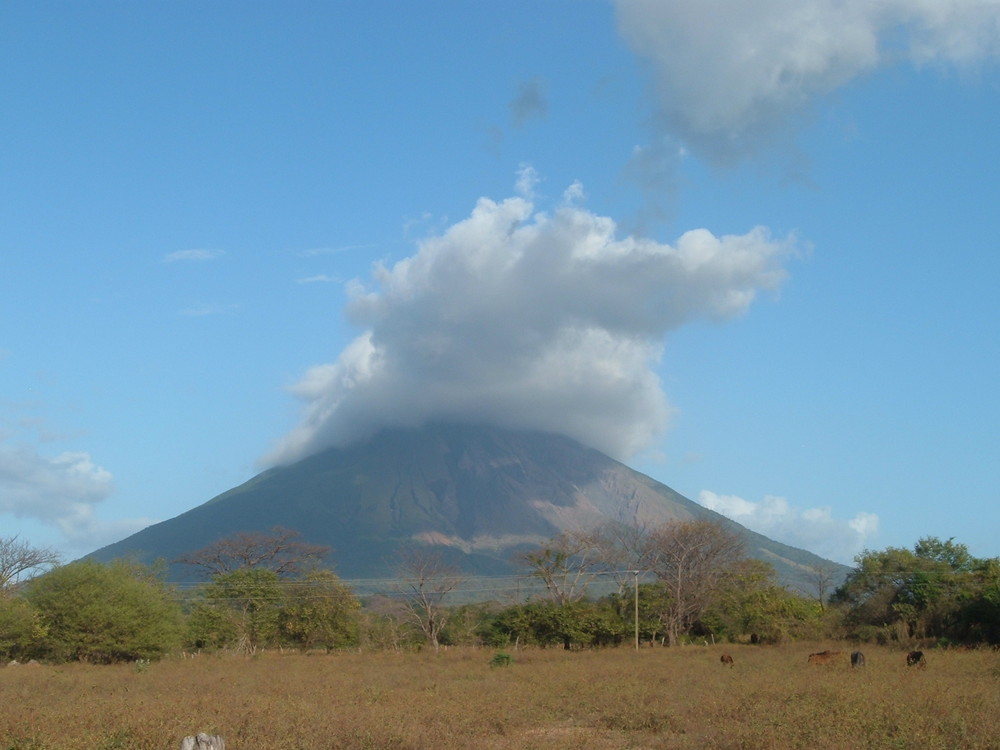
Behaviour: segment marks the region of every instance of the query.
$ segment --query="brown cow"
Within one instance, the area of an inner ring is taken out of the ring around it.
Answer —
[[[910,651],[906,657],[906,662],[907,666],[915,666],[922,669],[926,667],[926,661],[922,651]]]
[[[835,651],[828,650],[821,652],[817,652],[809,655],[808,659],[808,663],[813,664],[826,664],[834,662],[839,659],[842,654],[842,651]]]
[[[723,665],[729,665],[732,669],[734,662],[732,656],[727,653],[721,654],[720,660]]]

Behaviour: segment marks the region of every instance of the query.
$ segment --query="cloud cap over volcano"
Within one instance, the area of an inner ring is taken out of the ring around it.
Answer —
[[[551,214],[534,210],[531,170],[522,175],[520,195],[498,202],[481,198],[469,217],[419,244],[416,254],[390,266],[376,265],[372,288],[354,281],[347,315],[366,330],[344,349],[335,362],[311,367],[292,391],[307,403],[302,423],[283,439],[268,461],[285,464],[333,445],[344,445],[389,426],[415,426],[431,421],[475,422],[561,433],[622,459],[644,446],[667,426],[670,408],[654,368],[661,355],[664,334],[693,319],[725,320],[744,313],[760,289],[776,289],[786,275],[781,263],[793,251],[794,239],[775,240],[760,226],[743,235],[717,237],[703,228],[684,233],[673,246],[635,237],[615,238],[615,222],[577,206],[582,190],[574,184]]]

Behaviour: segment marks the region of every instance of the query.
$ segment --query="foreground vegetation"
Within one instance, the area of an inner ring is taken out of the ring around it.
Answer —
[[[0,750],[176,750],[182,737],[201,731],[223,736],[230,750],[361,748],[407,750],[571,748],[1000,748],[1000,559],[974,559],[962,545],[927,537],[910,550],[866,551],[836,587],[828,571],[816,570],[816,592],[792,592],[778,585],[769,566],[743,556],[741,546],[720,527],[695,521],[643,531],[610,526],[588,536],[561,536],[523,560],[536,589],[522,596],[476,603],[455,601],[463,576],[423,550],[404,556],[390,589],[362,598],[320,562],[326,551],[299,541],[297,532],[243,533],[220,541],[184,561],[203,569],[208,580],[191,588],[170,585],[153,569],[125,561],[58,565],[52,554],[12,539],[0,541],[0,664],[0,688]],[[843,652],[828,665],[810,665],[808,654],[829,649]],[[927,651],[926,668],[909,668],[904,655],[914,647]],[[612,593],[591,597],[587,585],[603,575]],[[847,654],[860,646],[867,666],[852,670]]]
[[[776,583],[773,567],[745,556],[741,541],[716,523],[695,520],[642,529],[611,525],[575,535],[564,534],[523,557],[527,580],[537,584],[514,597],[492,590],[492,600],[473,604],[459,599],[464,576],[444,563],[435,548],[417,547],[401,552],[396,578],[363,600],[321,562],[328,550],[299,541],[299,533],[283,529],[235,534],[191,555],[182,562],[201,568],[208,580],[183,588],[168,584],[155,569],[120,559],[107,565],[85,560],[59,567],[46,549],[39,551],[14,539],[0,542],[0,662],[21,661],[113,663],[160,659],[183,650],[253,655],[265,649],[398,651],[422,647],[475,646],[505,649],[518,646],[610,647],[639,642],[679,645],[735,643],[776,644],[824,639],[907,647],[1000,645],[1000,559],[976,559],[952,540],[921,539],[912,550],[866,551],[835,589],[831,570],[815,570],[815,592],[790,591]],[[600,577],[612,592],[594,598],[587,587]],[[44,571],[20,581],[21,573]]]
[[[809,652],[838,646],[819,642],[771,646],[644,648],[510,650],[506,667],[492,649],[466,648],[396,652],[310,654],[267,652],[254,657],[221,655],[102,666],[82,664],[11,666],[0,669],[0,692],[7,703],[0,717],[0,747],[4,750],[176,750],[182,737],[200,731],[221,735],[232,750],[269,748],[403,750],[485,750],[667,748],[873,748],[940,750],[997,748],[1000,735],[1000,656],[992,650],[934,649],[925,669],[906,668],[904,651],[876,646],[866,646],[867,667],[851,670],[846,653],[840,663],[819,667],[806,664]],[[732,669],[719,663],[723,652],[734,656]]]

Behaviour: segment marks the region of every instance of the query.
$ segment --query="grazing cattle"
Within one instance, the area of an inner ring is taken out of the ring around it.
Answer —
[[[728,666],[732,667],[734,663],[732,656],[728,654],[722,654],[720,658],[721,663]]]
[[[808,658],[808,663],[818,665],[831,663],[837,661],[843,653],[840,651],[836,651],[826,650],[826,651],[810,654]]]
[[[915,666],[919,668],[926,668],[926,661],[922,651],[910,651],[906,657],[906,662],[907,666]]]
[[[864,654],[860,651],[855,651],[851,653],[851,665],[853,668],[862,667],[865,665],[865,659]]]

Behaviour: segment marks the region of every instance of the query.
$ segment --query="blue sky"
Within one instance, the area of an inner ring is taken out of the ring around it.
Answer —
[[[981,556],[999,555],[1000,305],[994,286],[1000,275],[1000,4],[994,0],[851,2],[792,0],[469,2],[10,2],[0,12],[0,534],[58,548],[68,560],[206,501],[268,467],[391,424],[465,418],[567,432],[768,536],[848,563],[861,549],[911,545],[923,536],[953,537]]]

